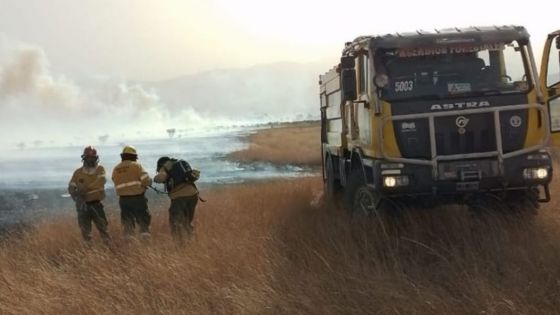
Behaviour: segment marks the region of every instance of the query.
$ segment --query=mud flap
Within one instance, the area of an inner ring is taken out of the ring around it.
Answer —
[[[541,194],[541,190],[537,188],[538,190],[538,199],[537,199],[539,203],[546,203],[550,201],[551,199],[550,191],[549,189],[549,185],[548,184],[544,185],[543,186],[543,190]],[[544,193],[544,197],[542,196]]]

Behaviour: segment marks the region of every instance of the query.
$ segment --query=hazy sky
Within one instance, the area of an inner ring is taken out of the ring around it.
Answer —
[[[148,84],[137,85],[134,80],[160,80],[217,68],[248,67],[253,65],[285,61],[306,62],[318,61],[325,65],[325,71],[337,62],[344,43],[361,35],[455,26],[516,24],[526,26],[532,36],[538,58],[546,33],[559,28],[557,5],[541,0],[532,0],[529,7],[509,1],[473,0],[455,1],[380,1],[368,0],[322,1],[288,0],[277,1],[223,0],[0,0],[0,134],[0,149],[41,142],[46,144],[95,143],[100,136],[109,135],[115,141],[163,134],[168,127],[184,128],[188,126],[205,130],[216,124],[238,124],[237,118],[206,115],[201,111],[207,104],[196,107],[189,101],[193,95],[184,95],[184,106],[174,109]],[[316,87],[293,87],[294,80],[285,85],[306,95],[315,95]],[[307,113],[318,106],[315,102],[300,102],[297,109]],[[253,110],[254,96],[232,102]],[[269,114],[266,107],[277,94],[270,92],[271,98],[257,102]],[[260,86],[253,77],[243,84]],[[256,92],[267,94],[273,86],[264,87]],[[315,82],[319,71],[310,76],[308,82]],[[208,91],[197,91],[205,95]]]
[[[279,61],[296,61],[300,62],[332,60],[334,64],[344,42],[360,35],[454,26],[517,24],[526,26],[533,37],[536,53],[540,52],[543,39],[549,31],[560,28],[557,6],[552,1],[532,0],[529,6],[511,1],[433,1],[361,1],[357,0],[327,1],[284,0],[280,1],[250,0],[10,0],[0,0],[0,38],[32,44],[42,48],[49,59],[53,71],[71,76],[90,75],[106,75],[142,80],[157,80],[215,68],[240,67]]]

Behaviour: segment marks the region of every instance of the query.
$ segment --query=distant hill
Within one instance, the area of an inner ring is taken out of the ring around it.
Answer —
[[[179,112],[186,107],[191,107],[196,111],[206,116],[221,116],[236,119],[259,119],[268,117],[272,119],[296,119],[300,120],[319,117],[318,90],[318,75],[326,71],[329,66],[316,63],[304,64],[283,62],[271,64],[259,65],[248,68],[216,70],[179,77],[174,79],[156,82],[141,83],[147,87],[155,89],[160,98],[161,102],[166,104],[171,112]]]

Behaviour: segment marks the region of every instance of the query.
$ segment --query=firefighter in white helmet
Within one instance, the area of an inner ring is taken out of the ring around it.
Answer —
[[[121,222],[126,236],[133,236],[136,224],[139,226],[142,238],[146,238],[150,236],[149,225],[150,227],[151,217],[145,195],[146,188],[151,185],[152,181],[150,177],[141,164],[137,162],[138,156],[135,148],[127,145],[123,149],[121,155],[122,162],[115,166],[112,173],[112,177],[117,195],[119,196],[119,204],[121,211]]]
[[[106,218],[102,201],[105,197],[104,185],[106,184],[105,170],[103,166],[99,165],[99,159],[96,149],[91,146],[87,146],[83,152],[82,157],[83,166],[75,170],[68,186],[68,192],[72,197],[76,204],[79,225],[83,239],[88,242],[91,240],[92,220],[102,238],[106,244],[109,240],[109,235],[107,231],[108,222]]]

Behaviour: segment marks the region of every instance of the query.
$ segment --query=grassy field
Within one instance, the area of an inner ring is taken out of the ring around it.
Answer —
[[[537,216],[517,217],[501,214],[472,214],[463,205],[405,212],[399,219],[354,221],[345,211],[325,204],[322,198],[322,183],[319,177],[297,179],[213,187],[203,193],[208,202],[198,205],[195,222],[196,234],[188,244],[177,247],[169,237],[165,199],[153,205],[152,240],[148,243],[126,243],[121,236],[117,210],[111,207],[108,211],[112,244],[107,248],[98,240],[90,247],[81,243],[75,217],[70,215],[54,222],[42,222],[24,234],[0,240],[0,314],[67,313],[169,314],[175,313],[262,314],[363,314],[557,314],[560,307],[560,248],[559,179],[552,185],[553,201],[540,209]]]
[[[316,178],[232,186],[212,189],[205,194],[209,201],[197,208],[196,237],[184,247],[175,247],[168,234],[166,213],[161,208],[154,213],[153,238],[150,244],[127,244],[121,239],[116,213],[111,213],[113,244],[109,250],[99,243],[91,248],[81,245],[74,217],[41,224],[22,238],[5,239],[0,247],[0,313],[181,313],[309,313],[474,314],[553,314],[560,308],[560,239],[558,201],[545,208],[533,220],[521,220],[499,215],[474,216],[460,206],[409,213],[397,222],[353,222],[343,210],[333,209],[321,203],[321,182]]]
[[[235,152],[229,155],[231,159],[244,162],[265,161],[275,164],[288,164],[321,166],[320,135],[320,126],[319,122],[308,122],[310,123],[288,124],[260,130],[256,133],[252,134],[248,136],[249,148]]]

